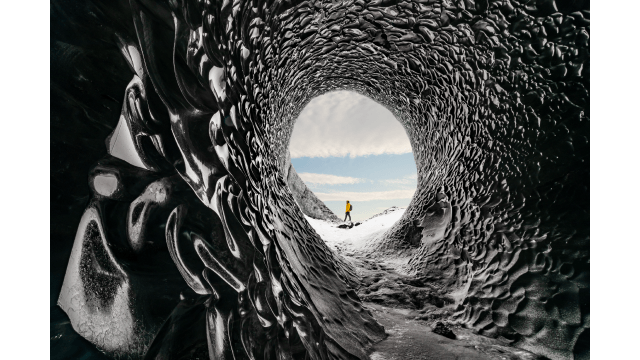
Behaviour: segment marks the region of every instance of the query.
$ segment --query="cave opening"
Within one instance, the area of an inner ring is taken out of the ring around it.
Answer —
[[[346,90],[336,90],[314,97],[302,110],[296,120],[289,143],[288,160],[285,166],[285,175],[289,186],[300,209],[319,232],[328,237],[332,235],[321,229],[330,223],[351,222],[359,225],[371,219],[375,224],[376,232],[387,229],[397,221],[409,204],[417,186],[417,170],[410,140],[401,122],[387,108],[370,98],[357,92]],[[352,209],[347,217],[345,213],[347,199]],[[379,218],[382,213],[386,219]],[[357,238],[357,234],[348,235]]]

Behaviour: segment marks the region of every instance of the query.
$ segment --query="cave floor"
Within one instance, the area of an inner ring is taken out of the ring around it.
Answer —
[[[454,306],[439,289],[414,277],[403,275],[399,268],[408,262],[408,258],[376,258],[365,250],[367,244],[390,228],[404,214],[404,209],[399,208],[369,219],[350,229],[340,229],[336,223],[308,218],[307,219],[327,244],[351,263],[362,280],[361,286],[357,291],[358,295],[380,324],[384,326],[388,337],[374,346],[371,356],[371,360],[392,360],[503,359],[507,360],[526,359],[544,359],[544,357],[510,346],[509,340],[501,338],[495,339],[476,334],[470,330],[446,321],[454,311]],[[456,339],[451,339],[434,332],[435,325],[439,322],[454,333]]]
[[[455,340],[434,333],[428,322],[415,319],[419,317],[419,312],[400,308],[382,306],[378,304],[365,302],[365,306],[369,308],[378,322],[384,326],[389,337],[374,346],[374,350],[370,355],[372,360],[440,360],[467,359],[471,360],[480,359],[503,359],[507,360],[526,359],[544,359],[525,350],[512,347],[500,340],[488,338],[480,335],[473,334],[470,330],[458,327],[451,327],[456,336]]]

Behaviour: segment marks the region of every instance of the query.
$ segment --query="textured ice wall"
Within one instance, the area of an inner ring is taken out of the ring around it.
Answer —
[[[415,2],[358,1],[297,8],[280,24],[282,49],[272,62],[297,71],[292,78],[287,70],[274,70],[279,81],[267,85],[276,89],[273,122],[271,139],[284,138],[281,128],[292,125],[290,113],[296,113],[308,98],[332,89],[345,88],[361,92],[387,106],[408,130],[419,172],[418,190],[403,219],[388,234],[374,251],[386,252],[411,251],[414,256],[406,271],[446,286],[460,304],[457,320],[489,336],[503,336],[517,341],[517,345],[555,359],[588,356],[589,314],[589,218],[588,206],[589,116],[589,11],[583,3],[526,2]],[[285,153],[286,139],[277,144],[275,153]]]
[[[407,251],[414,255],[406,271],[445,287],[460,302],[457,320],[487,335],[510,337],[520,346],[555,359],[581,358],[588,354],[589,318],[589,230],[588,225],[589,19],[588,3],[543,1],[346,1],[328,2],[238,1],[217,3],[192,1],[161,3],[134,0],[128,5],[93,2],[90,20],[105,24],[92,41],[119,47],[133,78],[126,88],[119,125],[106,143],[110,154],[93,170],[90,179],[94,198],[79,229],[63,292],[78,291],[73,300],[59,299],[68,312],[88,308],[73,327],[86,337],[111,329],[123,339],[122,353],[146,352],[149,357],[186,357],[181,351],[208,351],[211,356],[245,356],[252,353],[318,358],[364,358],[368,347],[384,335],[350,289],[356,280],[349,266],[327,248],[299,213],[281,172],[295,118],[311,98],[336,88],[357,91],[385,105],[407,129],[418,167],[418,190],[403,218],[372,251],[379,253]],[[176,281],[169,291],[143,280],[171,260],[175,266],[157,280],[172,283],[181,277],[193,292],[177,300],[183,282]],[[167,295],[167,302],[145,316],[143,298],[154,291]],[[179,349],[180,333],[189,334],[187,324],[200,324],[207,332],[188,336],[194,346]],[[157,335],[153,342],[135,336],[131,323]],[[106,349],[111,345],[102,338],[91,340]],[[72,46],[95,47],[93,42],[77,41]],[[194,196],[169,197],[186,189]]]

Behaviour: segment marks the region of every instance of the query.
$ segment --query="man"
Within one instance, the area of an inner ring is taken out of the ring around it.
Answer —
[[[351,219],[350,212],[352,208],[352,207],[347,199],[346,204],[346,208],[345,217],[344,221],[346,221],[347,217],[349,217],[349,221],[353,221]]]

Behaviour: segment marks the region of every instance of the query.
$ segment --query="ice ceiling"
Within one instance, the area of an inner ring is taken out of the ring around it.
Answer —
[[[92,198],[80,221],[59,300],[77,332],[109,354],[177,359],[208,355],[211,359],[366,359],[368,349],[386,335],[355,294],[358,278],[349,263],[330,250],[300,214],[283,176],[288,145],[295,119],[311,98],[336,89],[354,90],[386,106],[407,130],[418,168],[418,188],[404,216],[370,252],[384,256],[401,253],[411,257],[404,271],[442,287],[459,306],[451,319],[488,336],[512,338],[516,345],[553,359],[583,358],[584,352],[576,344],[589,343],[589,22],[588,1],[362,1],[132,1],[128,3],[87,2],[89,18],[77,21],[82,27],[91,22],[105,25],[91,34],[69,35],[71,45],[59,45],[51,56],[68,57],[79,48],[117,46],[122,56],[108,58],[115,66],[124,59],[130,68],[119,122],[106,141],[107,154],[89,170]],[[87,73],[114,71],[84,65]],[[66,135],[54,129],[52,137]]]

